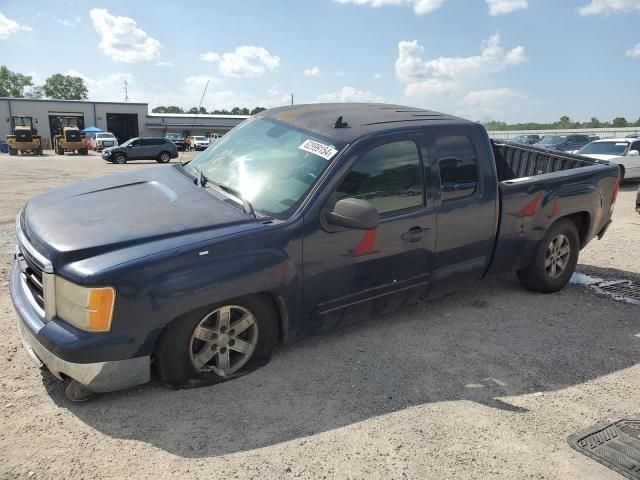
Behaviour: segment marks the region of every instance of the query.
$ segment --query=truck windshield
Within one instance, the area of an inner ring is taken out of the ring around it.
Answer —
[[[198,156],[185,167],[192,174],[197,176],[201,173],[213,183],[241,193],[242,197],[250,202],[255,210],[280,219],[287,218],[301,202],[337,154],[347,144],[315,136],[306,131],[270,119],[253,117],[229,132],[215,144]]]
[[[547,135],[548,136],[544,136],[540,142],[537,143],[541,144],[558,144],[563,142],[566,138],[565,136]]]
[[[606,142],[594,142],[587,145],[577,152],[580,154],[594,154],[611,155],[624,156],[627,150],[629,143],[623,142],[608,141]]]

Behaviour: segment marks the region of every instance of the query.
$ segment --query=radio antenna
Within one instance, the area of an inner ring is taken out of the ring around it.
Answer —
[[[200,112],[200,109],[202,105],[210,80],[208,79],[203,91],[197,110],[192,123],[191,133],[195,126],[196,121]],[[185,145],[182,152],[180,159],[180,165],[184,165],[182,161],[186,147],[186,138],[185,141]]]

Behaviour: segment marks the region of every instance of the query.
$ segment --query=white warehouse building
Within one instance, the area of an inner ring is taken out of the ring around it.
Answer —
[[[121,143],[133,137],[144,136],[162,137],[167,133],[178,133],[184,136],[193,135],[215,136],[222,135],[249,117],[244,115],[184,114],[161,114],[149,113],[147,103],[104,102],[67,100],[46,100],[0,97],[0,141],[4,141],[11,131],[11,116],[29,116],[34,118],[38,132],[42,137],[47,149],[52,137],[58,134],[58,116],[76,117],[81,129],[92,126],[114,133]]]

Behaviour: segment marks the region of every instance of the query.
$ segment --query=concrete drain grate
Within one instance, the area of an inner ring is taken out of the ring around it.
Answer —
[[[609,296],[619,301],[640,305],[640,286],[632,281],[628,280],[606,280],[580,273],[575,273],[572,277],[570,281],[572,283],[586,286],[600,294]]]

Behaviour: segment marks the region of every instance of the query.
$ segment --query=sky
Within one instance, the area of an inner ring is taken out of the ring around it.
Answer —
[[[15,71],[31,75],[38,84],[56,72],[84,77],[92,100],[122,101],[127,80],[129,101],[161,105],[197,106],[208,80],[203,106],[209,110],[261,106],[269,108],[289,103],[292,92],[296,103],[360,101],[386,102],[427,108],[476,120],[500,120],[509,122],[554,121],[565,115],[583,122],[595,116],[604,121],[621,115],[635,122],[640,116],[640,0],[311,0],[141,1],[75,2],[71,0],[30,1],[0,0],[0,63]]]

